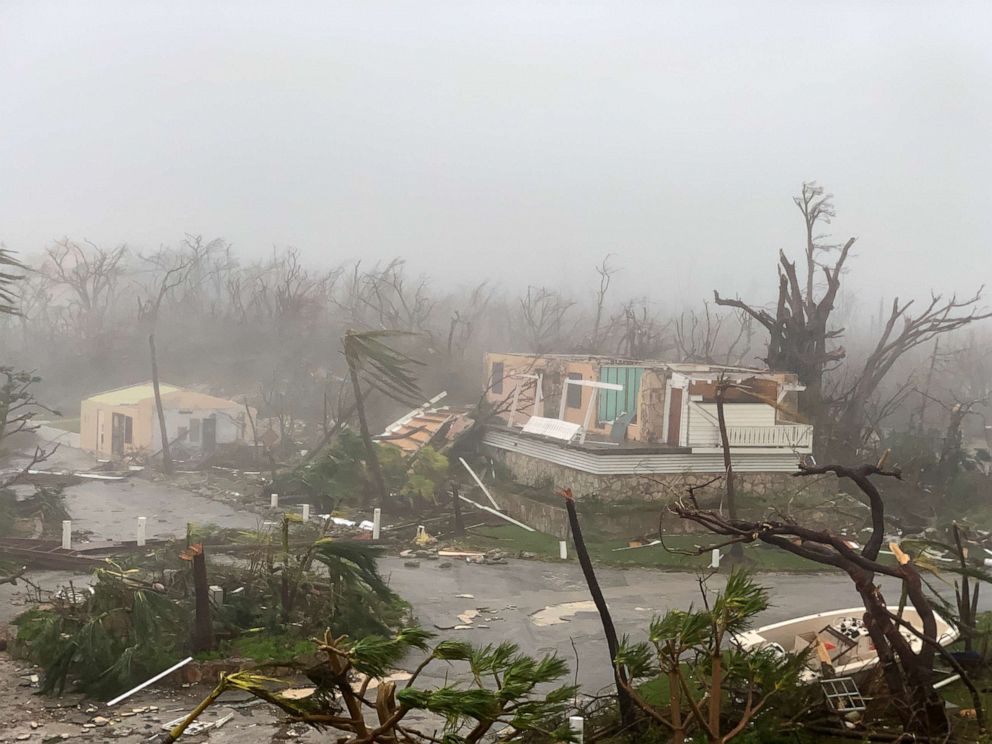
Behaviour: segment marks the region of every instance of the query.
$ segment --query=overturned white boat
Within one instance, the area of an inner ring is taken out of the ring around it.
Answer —
[[[820,663],[829,663],[836,676],[849,676],[869,668],[878,662],[877,652],[862,619],[865,612],[863,606],[819,613],[768,625],[739,634],[736,639],[744,650],[770,649],[784,653],[810,650],[809,666],[802,679],[811,682],[820,677]],[[942,647],[952,643],[959,637],[959,630],[934,611],[937,627],[937,640]],[[922,633],[923,625],[919,614],[913,607],[904,607],[901,618]],[[921,649],[923,641],[906,628],[899,628],[915,652]],[[898,613],[898,607],[891,606],[889,611]]]

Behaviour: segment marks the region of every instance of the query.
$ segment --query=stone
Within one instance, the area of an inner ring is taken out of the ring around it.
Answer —
[[[420,567],[420,560],[409,560],[404,562],[404,567],[411,568],[416,568]]]

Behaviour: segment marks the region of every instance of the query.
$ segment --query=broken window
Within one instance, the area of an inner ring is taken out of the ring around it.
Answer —
[[[566,406],[569,408],[581,408],[582,402],[582,388],[577,385],[567,385]],[[582,373],[567,373],[568,380],[583,380]]]
[[[189,424],[189,438],[191,442],[199,442],[200,438],[201,420],[191,418]]]
[[[496,394],[501,394],[503,391],[504,362],[493,362],[491,368],[491,391]]]

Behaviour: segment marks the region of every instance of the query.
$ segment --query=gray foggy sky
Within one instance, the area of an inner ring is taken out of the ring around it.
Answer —
[[[489,275],[508,285],[592,280],[592,266],[608,251],[627,269],[616,281],[623,291],[693,302],[716,286],[727,294],[771,292],[776,250],[800,248],[803,230],[790,199],[804,179],[818,179],[836,195],[835,236],[860,236],[851,282],[863,289],[879,274],[883,294],[924,294],[928,288],[970,290],[989,279],[992,70],[989,3],[827,2],[466,2],[462,0],[286,2],[7,2],[0,5],[0,241],[29,254],[60,235],[146,247],[178,240],[184,231],[227,237],[247,257],[290,244],[325,264],[402,255],[437,279],[459,281]]]

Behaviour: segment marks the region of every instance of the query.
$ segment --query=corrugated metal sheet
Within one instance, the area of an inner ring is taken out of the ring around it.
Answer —
[[[595,454],[498,431],[488,431],[483,440],[484,444],[596,475],[656,474],[674,474],[690,472],[707,473],[723,472],[722,453],[620,454]],[[793,472],[797,470],[798,456],[788,451],[777,453],[734,453],[733,461],[735,472]]]

